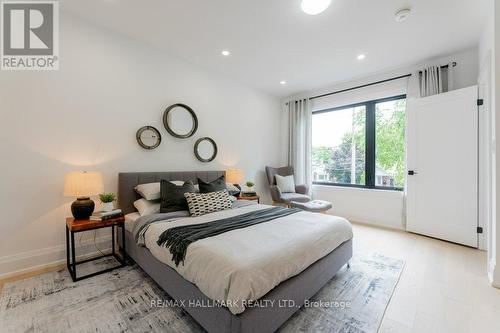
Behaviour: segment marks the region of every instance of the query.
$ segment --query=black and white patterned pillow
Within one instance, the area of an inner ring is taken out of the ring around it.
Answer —
[[[205,214],[224,210],[228,209],[232,207],[232,203],[230,199],[228,191],[225,189],[220,191],[207,193],[184,193],[188,205],[191,216],[200,216]]]

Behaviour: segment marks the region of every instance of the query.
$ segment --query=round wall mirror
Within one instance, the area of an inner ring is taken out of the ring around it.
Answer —
[[[198,120],[196,115],[192,109],[188,106],[183,104],[175,104],[168,107],[165,111],[163,117],[163,122],[165,127],[169,134],[175,137],[180,138],[188,138],[192,136],[197,130],[198,126]]]
[[[151,150],[156,148],[160,145],[161,141],[161,135],[159,131],[155,128],[151,126],[144,126],[137,131],[136,136],[137,141],[140,146],[145,149]]]
[[[194,147],[194,152],[197,159],[202,162],[209,162],[213,161],[216,157],[218,151],[217,146],[214,140],[208,137],[204,137],[197,140]]]

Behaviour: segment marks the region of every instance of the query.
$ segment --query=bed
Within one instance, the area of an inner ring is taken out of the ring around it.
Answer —
[[[207,181],[211,181],[223,175],[225,171],[205,171],[201,172],[153,172],[119,173],[119,205],[126,215],[126,253],[175,300],[184,301],[184,309],[202,326],[209,332],[272,332],[277,329],[300,308],[304,301],[310,298],[334,276],[338,270],[346,264],[352,256],[352,230],[351,237],[344,236],[343,241],[331,250],[325,247],[320,250],[329,252],[312,262],[303,268],[297,266],[298,273],[291,272],[290,277],[276,285],[270,284],[270,290],[261,296],[257,293],[260,306],[252,306],[241,309],[224,306],[202,306],[208,304],[213,304],[213,299],[220,299],[215,292],[211,294],[209,281],[197,280],[174,266],[168,260],[168,249],[155,248],[151,241],[155,237],[155,229],[145,232],[149,239],[144,246],[138,246],[132,232],[134,221],[137,217],[132,203],[140,197],[134,190],[135,186],[146,183],[157,182],[162,179],[171,180],[190,180],[196,183],[198,178]],[[297,214],[291,225],[299,218],[312,220],[334,218],[318,214],[302,212]],[[269,223],[262,223],[253,231],[269,237],[273,226]],[[213,253],[209,254],[197,251],[203,256],[197,260],[215,259],[214,266],[224,260]],[[244,227],[238,235],[243,242],[245,232],[253,232]],[[203,244],[192,243],[193,250]],[[212,287],[217,293],[222,290]],[[214,247],[214,240],[204,239],[212,242]],[[319,234],[313,237],[320,239]],[[225,242],[229,240],[225,234]],[[245,209],[260,209],[258,207]],[[186,261],[191,259],[187,256]]]

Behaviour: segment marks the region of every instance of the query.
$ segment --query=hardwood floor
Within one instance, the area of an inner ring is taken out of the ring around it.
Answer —
[[[3,279],[0,279],[0,294],[2,291],[3,287],[5,283],[12,282],[20,280],[27,279],[31,277],[58,270],[67,266],[64,264],[59,264],[42,269],[26,273]]]
[[[414,234],[377,228],[358,224],[354,224],[355,251],[377,252],[391,257],[404,259],[406,263],[403,273],[385,314],[379,333],[395,333],[420,332],[424,333],[467,332],[500,332],[500,290],[490,286],[486,274],[486,252]]]
[[[500,332],[500,290],[490,286],[486,274],[486,252],[414,234],[384,229],[354,223],[354,244],[356,253],[367,252],[377,252],[391,257],[404,259],[406,263],[403,273],[385,314],[379,333],[412,333],[479,332]],[[59,269],[65,265],[61,265],[0,281],[0,292],[4,283],[27,278],[32,276]]]

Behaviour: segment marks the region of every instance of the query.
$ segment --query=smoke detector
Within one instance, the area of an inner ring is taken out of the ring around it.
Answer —
[[[411,12],[411,10],[409,9],[400,9],[395,15],[395,21],[397,22],[401,22],[405,20],[410,16]]]

